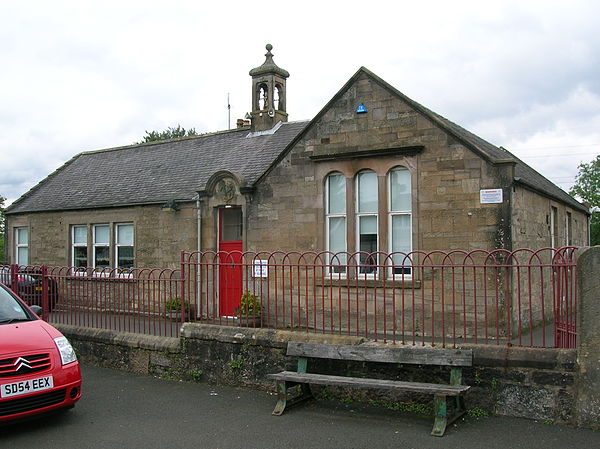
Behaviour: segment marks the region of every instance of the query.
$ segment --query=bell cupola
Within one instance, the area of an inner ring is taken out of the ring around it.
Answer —
[[[290,76],[287,71],[279,67],[273,62],[272,44],[267,44],[266,47],[267,52],[265,61],[262,65],[251,70],[249,73],[252,78],[252,102],[251,123],[253,131],[263,131],[271,129],[279,122],[287,122],[288,116],[286,109],[286,79]]]

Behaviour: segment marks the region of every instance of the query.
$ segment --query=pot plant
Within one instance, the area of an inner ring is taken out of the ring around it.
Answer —
[[[182,321],[182,301],[180,297],[175,297],[167,300],[165,304],[166,315],[171,319],[177,321]],[[185,303],[183,306],[183,310],[184,314],[183,319],[193,319],[193,310],[191,305],[189,301],[185,301]]]
[[[251,327],[259,327],[261,322],[262,308],[260,301],[255,295],[246,290],[241,296],[239,305],[235,311],[236,316],[239,320],[239,324],[242,326]]]

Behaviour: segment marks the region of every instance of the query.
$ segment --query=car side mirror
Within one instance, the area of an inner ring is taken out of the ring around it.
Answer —
[[[41,316],[42,314],[42,310],[44,309],[38,305],[33,305],[29,307],[36,315]]]

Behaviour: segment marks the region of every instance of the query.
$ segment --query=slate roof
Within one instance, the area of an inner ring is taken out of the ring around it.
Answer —
[[[7,213],[19,213],[39,211],[86,209],[104,207],[128,206],[138,204],[162,204],[169,200],[191,201],[199,190],[203,190],[208,179],[219,170],[228,170],[244,177],[247,185],[252,185],[265,171],[308,122],[284,122],[274,133],[257,133],[251,137],[249,127],[195,137],[81,153],[73,158],[16,201],[7,209]]]

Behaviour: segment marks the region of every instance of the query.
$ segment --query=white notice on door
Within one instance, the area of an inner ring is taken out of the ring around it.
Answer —
[[[495,204],[503,202],[503,193],[502,189],[481,189],[480,192],[480,204]]]

